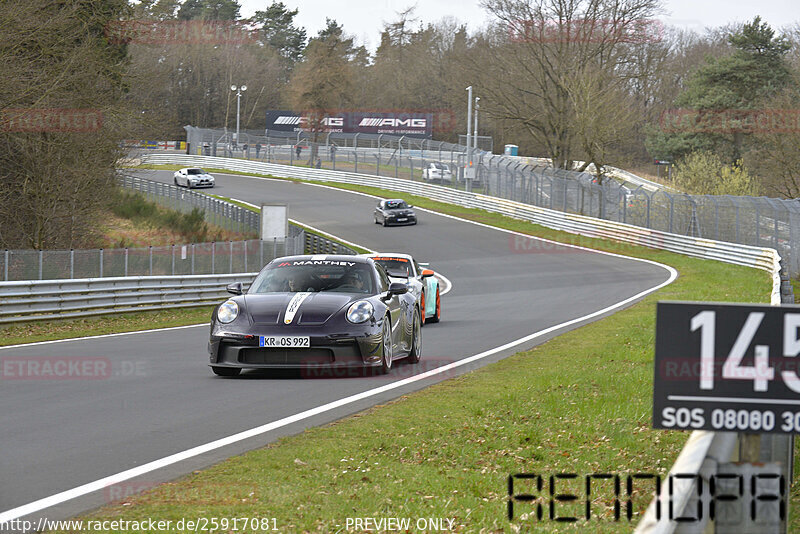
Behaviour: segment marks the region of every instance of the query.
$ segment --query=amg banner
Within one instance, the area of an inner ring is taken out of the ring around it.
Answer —
[[[388,134],[392,135],[431,138],[434,126],[434,119],[435,113],[412,113],[385,111],[337,111],[326,117],[323,121],[325,132],[342,133]],[[267,110],[266,115],[266,131],[290,132],[307,131],[308,127],[308,118],[302,114],[291,111],[277,110]]]

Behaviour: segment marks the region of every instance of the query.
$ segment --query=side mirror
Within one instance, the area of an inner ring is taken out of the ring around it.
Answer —
[[[229,284],[226,287],[227,292],[232,294],[235,295],[239,295],[243,294],[243,286],[241,282],[237,282]]]
[[[393,296],[405,294],[408,292],[408,288],[407,284],[399,282],[392,282],[389,286],[388,290],[382,298],[382,300],[386,301],[390,300]]]
[[[431,277],[435,275],[434,271],[429,269],[424,269],[421,274],[422,278],[424,278]]]

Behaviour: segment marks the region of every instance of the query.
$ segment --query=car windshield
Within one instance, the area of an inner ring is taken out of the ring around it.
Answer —
[[[289,292],[336,292],[374,294],[375,290],[371,266],[365,263],[333,260],[321,260],[302,259],[287,261],[273,262],[260,272],[249,289],[247,294],[259,294]]]
[[[192,169],[187,169],[187,173],[191,175],[197,175],[206,174],[206,172],[202,169],[198,168],[194,168]]]
[[[410,276],[412,274],[410,261],[404,258],[384,257],[372,257],[374,262],[382,266],[387,273],[391,275],[396,272],[402,272]]]
[[[446,165],[439,163],[432,163],[432,164],[436,169],[445,171],[449,169],[448,168]]]
[[[405,201],[401,200],[388,200],[385,204],[386,209],[407,209],[409,206]]]

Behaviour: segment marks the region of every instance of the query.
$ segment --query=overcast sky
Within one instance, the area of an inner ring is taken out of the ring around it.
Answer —
[[[372,50],[377,46],[383,24],[396,19],[396,13],[416,4],[416,17],[424,23],[437,21],[444,17],[453,17],[466,24],[471,29],[481,28],[489,19],[489,15],[478,5],[480,0],[282,0],[287,7],[300,9],[296,21],[308,31],[309,36],[315,35],[325,24],[326,17],[335,19],[344,26],[347,33]],[[737,22],[746,22],[758,14],[776,29],[800,21],[800,0],[665,0],[666,12],[658,18],[666,24],[701,31],[705,27],[715,27]],[[239,0],[242,7],[242,16],[251,16],[255,11],[265,9],[273,0]]]

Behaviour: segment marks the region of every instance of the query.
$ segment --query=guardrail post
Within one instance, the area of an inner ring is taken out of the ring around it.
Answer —
[[[273,237],[273,252],[272,259],[275,259],[277,256],[277,237]],[[295,246],[293,249],[293,255],[296,251],[295,249],[294,251]],[[263,260],[262,262],[262,267],[263,265]]]
[[[212,274],[215,274],[215,242],[212,242],[212,267]]]
[[[171,246],[171,274],[175,276],[175,245],[174,242]]]
[[[74,250],[70,248],[70,279],[74,279]]]
[[[153,250],[152,252],[153,247],[149,245],[149,275],[152,276],[153,274]]]
[[[43,279],[43,251],[40,249],[38,252],[38,279],[41,280]]]
[[[248,241],[244,239],[243,243],[244,249],[244,272],[248,272]]]
[[[229,269],[228,273],[233,273],[233,242],[229,240]]]
[[[103,248],[99,249],[99,277],[103,277]]]
[[[124,252],[124,276],[128,277],[128,247],[125,247]]]
[[[9,250],[5,248],[4,257],[4,281],[8,281],[8,274],[9,270],[8,266],[9,262]]]

